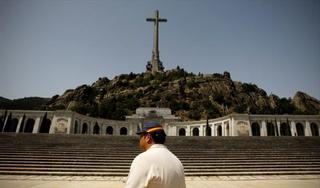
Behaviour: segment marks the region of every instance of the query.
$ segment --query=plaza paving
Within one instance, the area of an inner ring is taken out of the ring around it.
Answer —
[[[274,175],[272,176],[222,176],[200,177],[186,177],[187,188],[209,188],[213,187],[218,188],[289,188],[320,188],[320,175],[292,175],[280,176]],[[79,176],[24,176],[2,175],[0,178],[0,187],[3,188],[89,188],[119,188],[124,187],[126,177]]]

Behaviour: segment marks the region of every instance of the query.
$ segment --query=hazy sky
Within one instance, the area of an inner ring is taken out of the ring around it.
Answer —
[[[61,95],[67,89],[73,89],[82,84],[91,84],[100,77],[107,77],[111,79],[117,75],[133,72],[138,73],[144,72],[147,61],[151,59],[153,30],[153,24],[144,19],[154,16],[154,10],[159,9],[161,17],[167,18],[169,22],[160,24],[160,57],[164,64],[166,70],[174,68],[178,65],[189,72],[200,73],[221,73],[229,71],[233,80],[244,82],[253,83],[264,89],[268,94],[272,93],[282,97],[293,97],[296,91],[300,90],[320,99],[320,0],[140,0],[0,0],[0,96],[12,99],[31,96],[50,97],[56,94]]]

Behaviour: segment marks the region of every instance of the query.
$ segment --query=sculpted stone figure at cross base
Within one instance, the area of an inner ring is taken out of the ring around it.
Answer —
[[[146,67],[148,73],[149,72],[154,73],[159,72],[163,72],[164,68],[164,67],[161,61],[160,62],[159,51],[159,22],[167,22],[167,19],[159,18],[159,11],[157,10],[156,9],[154,18],[147,18],[146,21],[150,22],[154,22],[154,31],[153,44],[153,48],[151,61],[148,61],[148,63]]]

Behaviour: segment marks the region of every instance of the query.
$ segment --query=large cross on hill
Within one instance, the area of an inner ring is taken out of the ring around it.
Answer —
[[[151,61],[148,62],[147,67],[147,72],[155,73],[157,72],[161,72],[165,69],[164,68],[161,61],[160,62],[159,51],[159,22],[167,22],[167,19],[161,18],[159,18],[159,11],[157,10],[156,9],[154,18],[147,18],[146,21],[150,22],[154,22],[154,31],[153,46],[152,57]]]

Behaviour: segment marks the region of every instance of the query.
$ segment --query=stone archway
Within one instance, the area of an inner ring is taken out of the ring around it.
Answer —
[[[275,129],[273,124],[271,123],[267,123],[267,136],[275,136]]]
[[[49,119],[43,119],[43,120],[40,127],[39,133],[49,133],[51,125],[51,120]]]
[[[300,123],[297,123],[296,126],[297,136],[305,136],[304,126]]]
[[[186,132],[184,128],[180,128],[179,131],[179,136],[186,136]]]
[[[120,130],[120,135],[127,135],[127,128],[126,127],[122,127]]]
[[[82,128],[82,132],[80,133],[84,134],[87,134],[88,132],[88,124],[87,123],[83,123]]]
[[[193,136],[199,136],[199,128],[195,127],[197,128],[193,128],[192,133]]]
[[[35,122],[35,120],[33,119],[28,119],[27,121],[24,129],[23,132],[28,133],[32,133],[33,131],[34,126]]]
[[[96,123],[93,129],[93,134],[100,134],[100,128],[98,124],[99,123]]]
[[[207,126],[206,129],[206,136],[212,136],[212,130],[210,126]]]
[[[319,136],[319,126],[315,123],[311,123],[310,125],[312,136]]]
[[[108,126],[106,130],[106,134],[109,135],[113,135],[113,127],[109,126]]]
[[[16,118],[10,119],[12,118],[8,119],[4,129],[4,132],[16,132],[16,131],[18,124],[18,119]]]
[[[255,122],[254,124],[253,122],[251,126],[252,136],[260,136],[260,125],[259,124]]]
[[[280,128],[280,135],[283,136],[293,136],[291,135],[290,126],[286,123],[281,123]]]
[[[0,116],[0,131],[1,133],[4,125],[5,117],[4,116]]]
[[[222,136],[222,126],[220,124],[217,128],[217,136]]]

